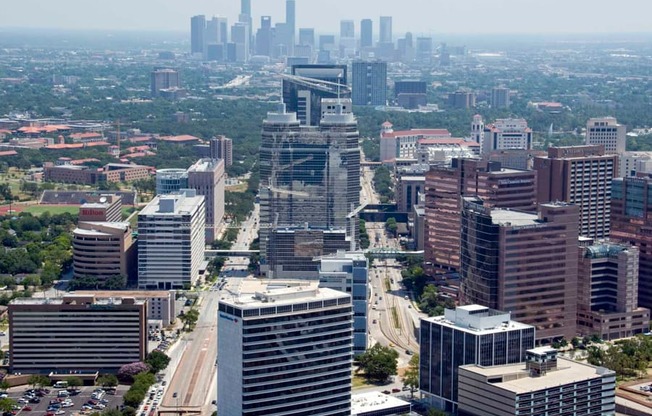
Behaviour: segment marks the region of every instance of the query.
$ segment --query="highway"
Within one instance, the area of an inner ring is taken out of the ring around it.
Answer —
[[[200,313],[198,321],[193,332],[184,334],[181,338],[179,348],[181,348],[179,363],[165,391],[160,409],[160,414],[174,414],[177,410],[182,411],[186,410],[191,411],[195,414],[207,415],[212,413],[215,408],[211,401],[216,400],[216,393],[217,373],[215,365],[217,354],[217,317],[218,305],[221,293],[215,285],[199,293],[198,306]],[[242,225],[237,239],[233,245],[233,249],[247,249],[250,243],[257,235],[257,230],[259,206],[256,204],[252,214]],[[246,277],[249,258],[228,258],[220,276]],[[230,279],[222,292],[231,285],[238,285],[239,279]]]

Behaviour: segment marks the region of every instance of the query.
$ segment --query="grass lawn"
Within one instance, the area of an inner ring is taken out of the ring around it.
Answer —
[[[367,380],[364,376],[356,375],[355,373],[353,374],[352,387],[354,389],[356,389],[368,387],[373,387],[374,385],[367,382]]]
[[[79,206],[58,206],[36,205],[31,205],[33,206],[26,207],[23,212],[27,212],[33,215],[38,216],[46,212],[50,212],[51,215],[61,214],[66,213],[70,213],[76,216],[79,212]]]

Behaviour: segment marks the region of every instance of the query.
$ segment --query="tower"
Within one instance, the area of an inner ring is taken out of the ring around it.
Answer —
[[[471,139],[480,145],[481,149],[483,144],[484,128],[484,123],[481,115],[477,114],[473,116],[473,120],[471,126]]]
[[[387,63],[383,61],[355,61],[352,65],[352,99],[354,105],[364,105],[383,106],[387,104]]]
[[[380,16],[380,32],[379,43],[392,43],[392,16]]]
[[[592,118],[587,121],[585,145],[603,145],[606,153],[623,153],[626,149],[626,126],[618,123],[616,118],[610,117],[605,117],[601,118]]]
[[[205,46],[206,19],[204,15],[199,15],[191,17],[191,54],[203,54]]]
[[[370,19],[362,19],[360,26],[361,30],[360,41],[360,45],[361,49],[367,48],[371,48],[373,45],[373,21]]]

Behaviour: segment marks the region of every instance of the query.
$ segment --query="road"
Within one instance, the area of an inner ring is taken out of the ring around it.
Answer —
[[[216,399],[216,381],[217,373],[215,365],[217,354],[217,314],[220,295],[216,285],[207,290],[200,292],[198,300],[200,312],[199,319],[193,332],[183,335],[180,341],[182,350],[178,365],[171,379],[163,397],[161,410],[175,411],[176,407],[197,409],[201,415],[211,414],[215,409],[211,402]],[[233,246],[234,249],[247,249],[250,243],[257,235],[258,214],[259,208],[256,203],[253,213],[246,221],[242,223],[239,235]],[[247,275],[248,257],[227,258],[221,276],[235,277],[228,284],[237,284],[237,277],[243,277]]]

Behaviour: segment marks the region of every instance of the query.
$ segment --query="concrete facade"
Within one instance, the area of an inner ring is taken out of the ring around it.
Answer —
[[[129,280],[135,278],[136,270],[137,249],[132,234],[133,230],[128,222],[80,222],[73,232],[72,241],[73,278],[95,277],[100,283],[111,277],[123,276]]]

